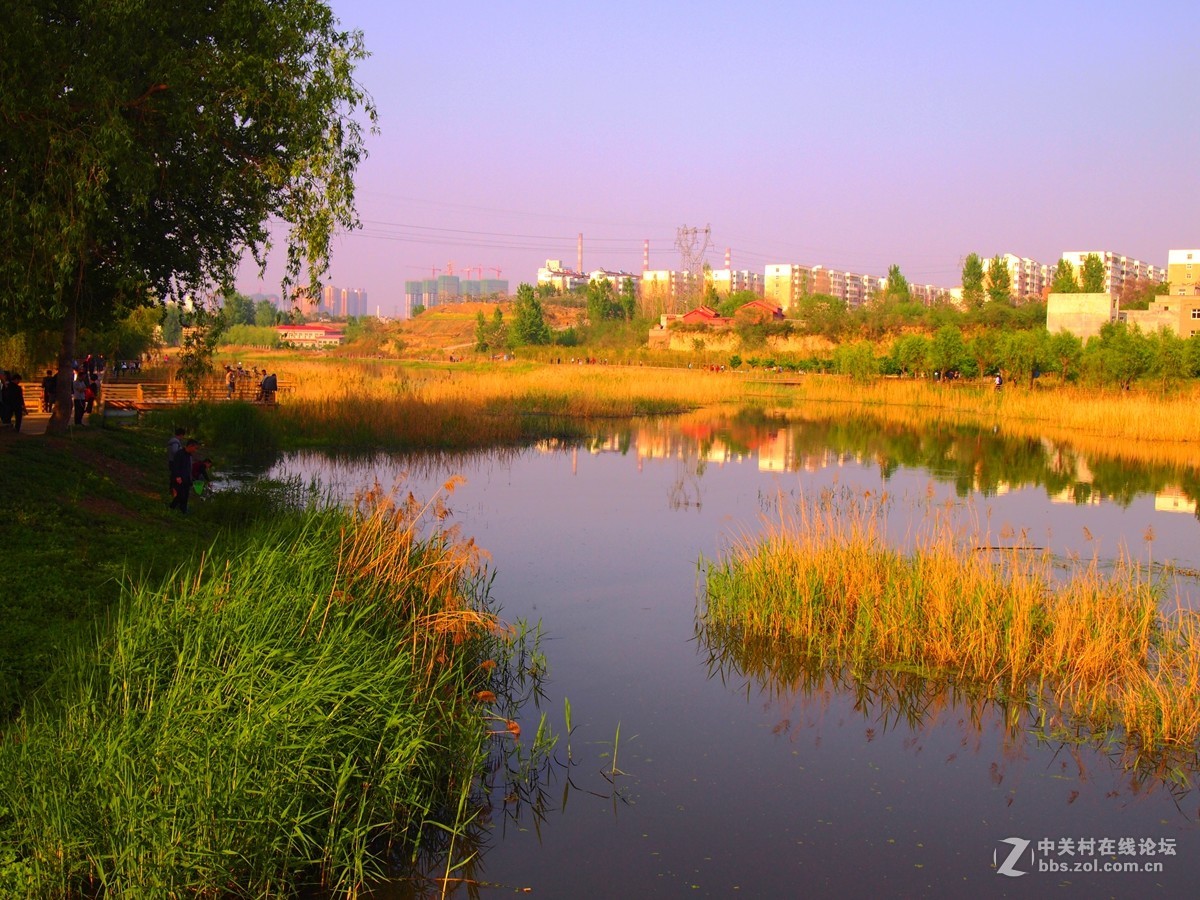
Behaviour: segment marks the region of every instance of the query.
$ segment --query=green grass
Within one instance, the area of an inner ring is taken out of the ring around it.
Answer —
[[[281,514],[247,532],[237,550],[185,564],[158,585],[144,580],[129,587],[90,641],[79,642],[8,728],[0,748],[0,875],[35,896],[58,897],[104,892],[125,897],[208,895],[284,896],[302,883],[349,891],[380,871],[389,848],[411,848],[431,821],[458,830],[464,786],[472,783],[486,754],[491,716],[479,692],[505,683],[509,649],[488,609],[473,548],[446,532],[421,533],[438,510],[373,497],[355,511],[319,508]]]

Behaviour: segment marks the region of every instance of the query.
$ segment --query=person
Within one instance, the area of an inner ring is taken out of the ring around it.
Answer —
[[[236,376],[234,371],[229,365],[225,365],[225,376],[227,392],[227,399],[232,399],[236,388]]]
[[[265,376],[261,383],[261,399],[266,403],[274,403],[276,391],[279,389],[276,374],[272,373]]]
[[[178,454],[183,453],[185,429],[181,427],[175,427],[173,436],[168,439],[166,447],[167,457],[167,464],[169,475],[169,492],[173,494],[174,489],[173,470],[174,462]]]
[[[100,385],[99,376],[93,373],[89,376],[85,394],[85,413],[89,415],[93,412],[95,401],[99,398],[100,390]]]
[[[211,481],[213,462],[211,458],[206,458],[202,460],[193,460],[191,469],[194,492],[199,496],[203,494]]]
[[[12,418],[12,411],[9,405],[8,397],[9,395],[8,388],[10,376],[9,372],[5,370],[0,370],[0,426],[6,428],[11,424]]]
[[[55,396],[57,388],[57,377],[53,371],[48,369],[42,380],[42,411],[46,413],[52,412],[55,400]]]
[[[994,383],[996,391],[1001,391],[1003,382],[1002,376],[998,371],[995,376]]]
[[[23,417],[27,412],[21,383],[21,376],[17,373],[11,371],[3,388],[3,401],[6,414],[11,417],[13,428],[18,434],[21,430]]]
[[[194,439],[189,439],[183,444],[183,449],[175,454],[171,464],[172,494],[173,498],[169,508],[179,510],[183,516],[187,514],[188,501],[192,490],[192,458],[199,443]]]
[[[84,425],[83,419],[87,403],[88,384],[84,370],[76,371],[76,377],[72,387],[72,396],[74,411],[74,424],[78,426]]]

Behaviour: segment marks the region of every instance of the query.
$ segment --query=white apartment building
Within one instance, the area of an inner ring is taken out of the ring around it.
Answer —
[[[1139,281],[1149,281],[1162,284],[1166,279],[1167,270],[1139,260],[1106,251],[1068,251],[1063,253],[1061,258],[1070,262],[1076,271],[1077,277],[1081,274],[1083,263],[1086,257],[1093,254],[1100,258],[1105,267],[1105,278],[1104,291],[1118,298],[1126,285]]]
[[[585,286],[588,282],[588,276],[582,273],[571,270],[564,266],[562,260],[548,259],[544,267],[538,268],[537,283],[553,285],[560,293],[568,293],[576,288]]]
[[[1000,257],[1007,267],[1010,275],[1010,292],[1012,297],[1019,299],[1030,297],[1041,298],[1050,286],[1053,280],[1055,267],[1044,264],[1029,258],[1019,257],[1010,253],[1005,253]],[[989,260],[983,260],[986,275]]]

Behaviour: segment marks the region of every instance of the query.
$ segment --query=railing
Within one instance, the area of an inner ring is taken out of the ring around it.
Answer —
[[[189,396],[187,388],[182,382],[111,382],[103,384],[100,393],[100,399],[105,412],[120,410],[131,411],[140,411],[177,406],[190,401],[221,402],[231,400],[262,403],[258,384],[243,379],[237,382],[231,395],[224,381],[201,384],[194,397]],[[293,393],[295,384],[280,382],[275,396]]]

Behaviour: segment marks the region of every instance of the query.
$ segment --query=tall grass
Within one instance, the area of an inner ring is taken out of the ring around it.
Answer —
[[[5,734],[0,747],[0,883],[33,896],[290,896],[298,885],[317,884],[346,895],[382,870],[389,855],[410,853],[423,826],[435,821],[454,831],[456,811],[486,756],[491,715],[512,648],[488,606],[477,548],[437,524],[446,514],[440,503],[396,502],[374,491],[350,511],[316,507],[263,527],[234,555],[181,569],[162,587],[131,586],[108,626],[71,656]]]
[[[944,521],[917,538],[910,553],[889,546],[884,535],[885,499],[827,494],[784,517],[761,537],[739,541],[725,559],[708,564],[704,623],[744,635],[746,640],[775,642],[817,659],[863,668],[894,667],[974,684],[992,696],[1022,700],[1050,695],[1058,713],[1069,718],[1082,716],[1097,729],[1123,728],[1144,746],[1194,747],[1200,734],[1200,631],[1195,614],[1181,610],[1171,615],[1160,612],[1161,590],[1139,565],[1123,559],[1111,573],[1102,573],[1094,563],[1060,576],[1049,553],[1016,547],[1002,552],[980,552],[973,540],[954,534]]]

